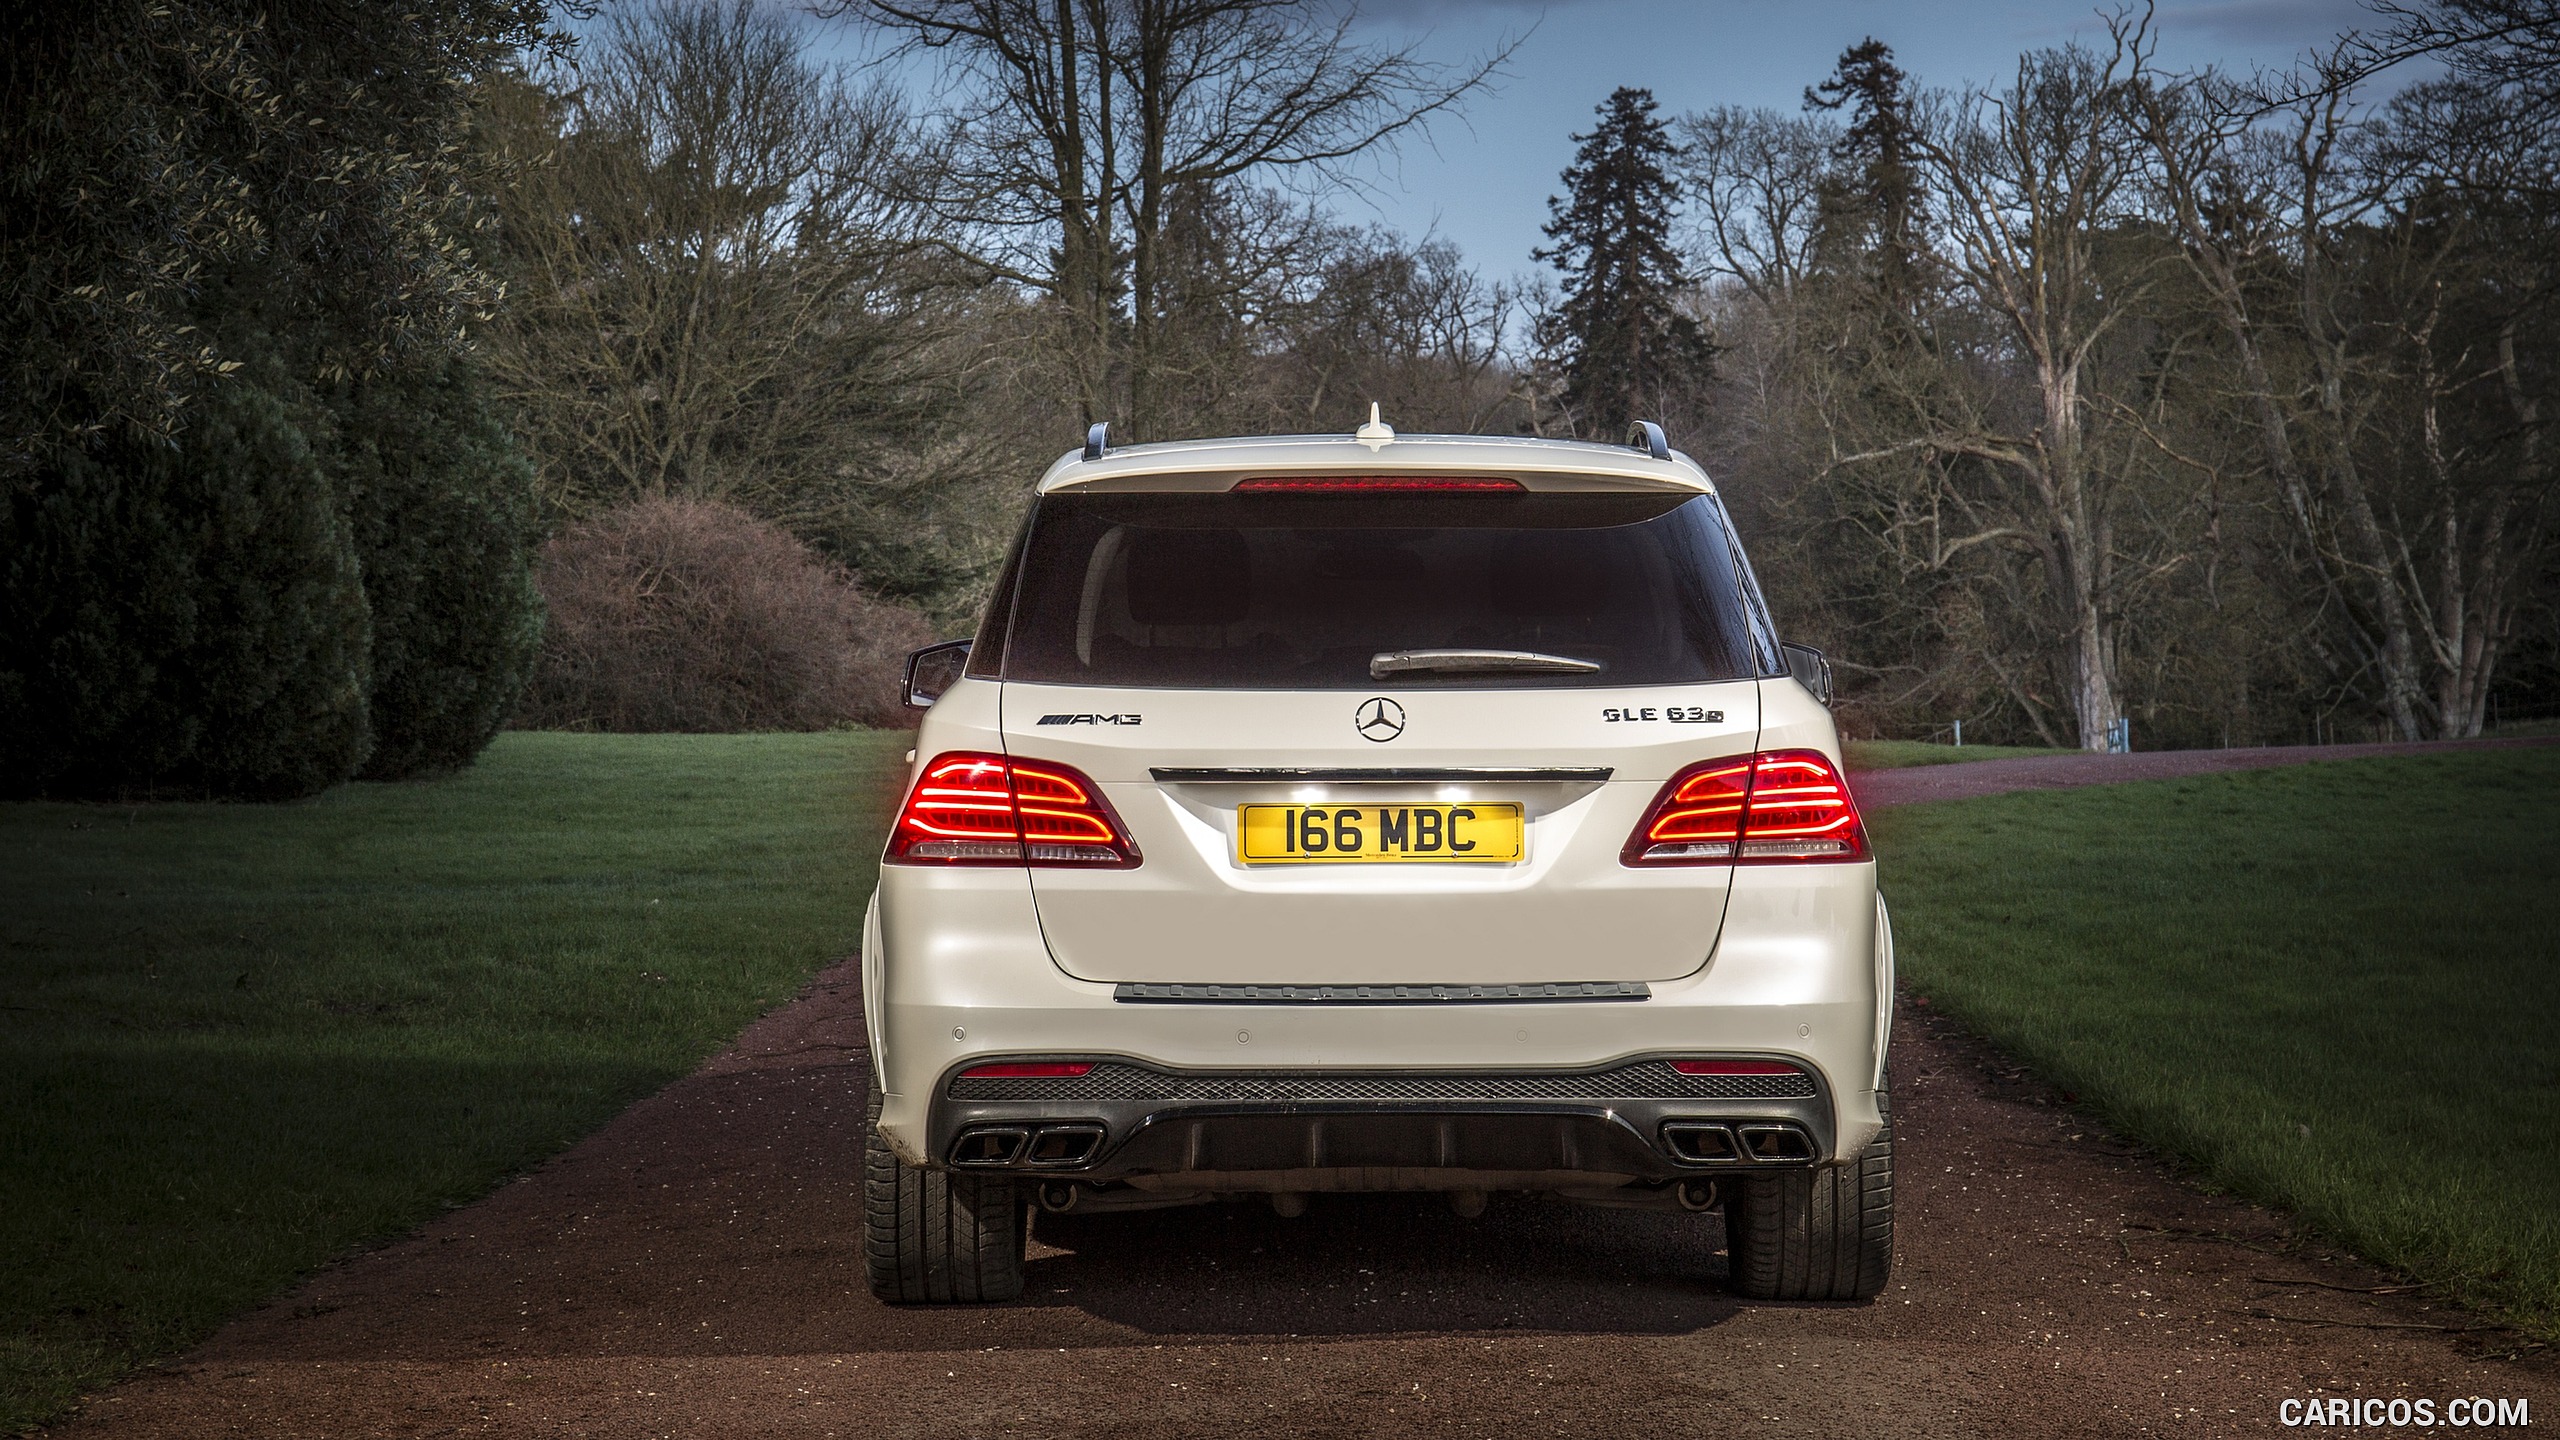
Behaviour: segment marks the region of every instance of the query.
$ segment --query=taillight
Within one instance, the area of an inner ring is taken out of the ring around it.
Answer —
[[[1866,859],[1868,847],[1851,792],[1829,759],[1818,750],[1763,752],[1755,758],[1752,784],[1738,859],[1744,862],[1849,861]]]
[[[1868,859],[1869,850],[1852,796],[1836,768],[1820,751],[1798,749],[1722,758],[1691,765],[1667,782],[1626,845],[1621,857],[1628,865],[1847,862]]]
[[[1690,766],[1669,780],[1627,845],[1623,857],[1628,864],[1731,863],[1749,791],[1752,758],[1743,755]]]
[[[949,752],[934,758],[920,773],[894,827],[885,859],[890,863],[1130,868],[1142,860],[1124,825],[1091,780],[1069,766],[973,752]]]

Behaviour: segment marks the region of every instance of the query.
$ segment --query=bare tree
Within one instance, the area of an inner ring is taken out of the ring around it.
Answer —
[[[2543,129],[2560,120],[2560,0],[2374,0],[2371,9],[2386,23],[2376,31],[2348,36],[2336,57],[2342,64],[2307,75],[2317,86],[2353,89],[2375,73],[2412,60],[2431,59],[2440,62],[2457,85],[2475,92],[2500,96],[2504,104],[2481,120],[2521,130]],[[2305,87],[2295,84],[2277,87],[2275,94],[2298,98]]]
[[[1784,116],[1713,111],[1688,123],[1692,234],[1729,347],[1712,448],[1745,520],[1769,531],[1771,591],[1836,645],[1854,714],[1897,728],[1949,712],[2088,742],[2109,711],[2161,720],[2191,743],[2337,731],[2366,711],[2410,738],[2478,733],[2503,672],[2551,612],[2560,517],[2550,453],[2560,335],[2549,311],[2560,285],[2560,126],[2551,123],[2560,13],[2549,0],[2412,0],[2380,6],[2393,25],[2287,77],[2161,76],[2146,63],[2147,19],[2119,20],[2111,55],[2030,57],[2016,86],[1931,106],[1922,157],[1925,280],[1905,307],[1873,283],[1877,257],[1839,250],[1822,209],[1851,166]],[[2374,108],[2354,97],[2373,60],[2434,49],[2450,74]],[[2038,678],[2050,663],[2073,693],[2057,707]]]
[[[2405,738],[2477,734],[2491,681],[2549,542],[2550,489],[2541,400],[2516,343],[2550,295],[2549,220],[2528,213],[2551,163],[2547,127],[2517,126],[2490,89],[2459,79],[2416,88],[2375,118],[2353,99],[2361,42],[2348,38],[2282,88],[2283,103],[2270,109],[2267,88],[2201,75],[2144,94],[2146,136],[2158,157],[2163,209],[2237,360],[2237,383],[2263,463],[2300,535],[2317,582],[2335,597],[2358,663],[2374,676],[2391,726]]]
[[[800,26],[744,0],[660,1],[610,13],[594,46],[558,93],[519,83],[493,99],[492,143],[517,155],[521,179],[503,198],[503,240],[516,294],[488,347],[495,371],[520,409],[552,512],[574,516],[626,498],[661,494],[730,502],[840,545],[914,470],[966,364],[915,208],[894,203],[902,168],[929,161],[893,96],[812,61]]]
[[[1086,418],[1114,413],[1142,434],[1160,423],[1156,394],[1166,308],[1168,235],[1185,193],[1303,173],[1340,177],[1344,163],[1449,111],[1486,83],[1509,52],[1454,70],[1424,61],[1413,48],[1373,49],[1353,39],[1354,11],[1291,0],[829,0],[822,11],[870,24],[908,52],[930,52],[952,61],[946,122],[953,145],[927,197],[960,231],[962,249],[996,273],[1057,298]]]
[[[2551,384],[2549,326],[2560,262],[2555,260],[2549,178],[2560,155],[2548,125],[2518,126],[2500,88],[2457,77],[2402,92],[2369,135],[2361,165],[2386,185],[2376,223],[2349,239],[2359,281],[2351,290],[2374,337],[2365,370],[2380,389],[2376,500],[2390,544],[2388,579],[2404,594],[2421,649],[2425,731],[2441,738],[2479,734],[2497,669],[2529,604],[2545,557],[2553,553],[2555,511],[2543,393]]]
[[[2029,402],[2019,416],[1942,386],[1914,399],[1906,414],[1918,433],[1837,458],[1842,470],[1917,453],[1934,457],[1951,480],[1963,465],[1988,485],[1974,492],[1948,483],[1930,501],[1932,527],[1946,505],[1973,521],[1969,532],[1932,541],[1940,559],[1975,546],[2006,546],[2035,556],[2039,583],[2015,601],[2050,618],[2042,628],[2059,649],[2076,743],[2098,749],[2123,709],[2116,667],[2116,629],[2128,587],[2181,562],[2175,554],[2123,565],[2116,502],[2127,459],[2106,460],[2098,428],[2133,411],[2124,396],[2103,391],[2093,358],[2101,345],[2139,314],[2157,267],[2127,233],[2139,231],[2143,160],[2130,102],[2144,68],[2148,36],[2139,22],[2118,25],[2104,55],[2073,46],[2028,54],[2008,87],[1938,102],[1916,142],[1931,190],[1941,197],[1948,274],[1967,301],[1999,326],[1997,342],[2020,373]]]
[[[1367,404],[1375,400],[1407,430],[1482,433],[1497,429],[1518,403],[1515,368],[1506,339],[1522,306],[1513,287],[1485,282],[1446,240],[1409,245],[1388,232],[1341,230],[1307,297],[1278,318],[1282,350],[1275,358],[1273,424],[1306,429],[1348,428],[1364,418]]]
[[[1677,127],[1681,142],[1680,174],[1689,200],[1689,249],[1702,276],[1729,276],[1765,305],[1785,300],[1813,267],[1819,214],[1839,126],[1827,120],[1724,105],[1683,118]]]

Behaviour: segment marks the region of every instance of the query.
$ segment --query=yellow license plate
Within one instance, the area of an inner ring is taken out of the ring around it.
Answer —
[[[1471,803],[1334,806],[1240,805],[1237,829],[1240,859],[1249,864],[1302,863],[1383,863],[1518,862],[1523,852],[1524,823],[1520,805]]]

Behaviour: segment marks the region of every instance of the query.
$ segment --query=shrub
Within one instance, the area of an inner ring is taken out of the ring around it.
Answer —
[[[541,659],[517,724],[524,727],[627,731],[813,730],[850,723],[903,724],[897,693],[903,654],[932,637],[920,614],[867,596],[850,573],[823,559],[782,528],[721,503],[657,497],[636,502],[560,534],[545,547],[536,576],[550,613]]]
[[[241,378],[213,388],[175,447],[115,438],[66,456],[12,488],[0,508],[0,794],[106,797],[165,792],[280,798],[313,793],[352,775],[368,749],[368,614],[358,557],[329,473],[314,454],[302,421],[268,384]]]
[[[533,470],[490,410],[485,388],[465,361],[440,359],[372,376],[345,401],[340,416],[340,466],[372,614],[371,707],[374,747],[363,773],[369,778],[396,778],[466,765],[493,737],[517,702],[533,664],[542,630],[542,606],[531,577]]]

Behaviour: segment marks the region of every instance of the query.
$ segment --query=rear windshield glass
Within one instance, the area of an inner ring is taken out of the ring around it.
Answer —
[[[1645,493],[1389,496],[1067,493],[1039,500],[1010,585],[1012,610],[1001,666],[1007,680],[1108,686],[1222,688],[1499,687],[1619,686],[1742,678],[1755,674],[1752,621],[1729,532],[1713,496]],[[1410,658],[1386,675],[1372,670],[1381,655],[1430,651],[1519,652],[1544,659],[1522,662],[1475,656]]]

